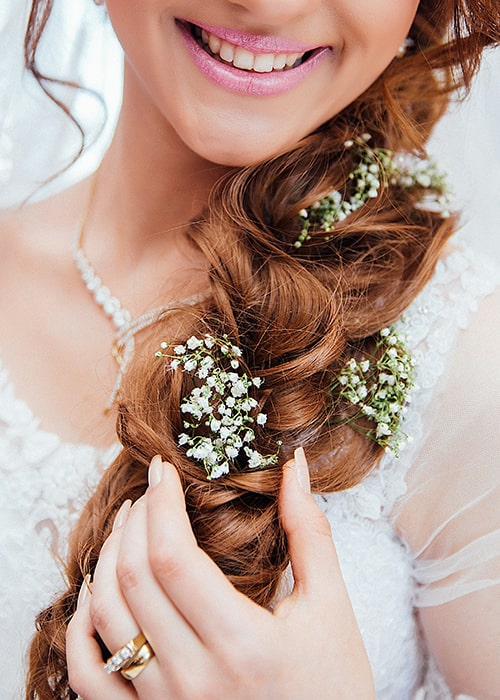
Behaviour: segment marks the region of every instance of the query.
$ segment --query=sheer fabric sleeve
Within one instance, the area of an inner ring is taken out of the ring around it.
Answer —
[[[407,492],[395,509],[395,527],[413,552],[416,584],[416,604],[424,637],[433,660],[452,692],[487,700],[500,697],[500,290],[481,301],[477,314],[473,314],[467,329],[459,332],[448,359],[447,368],[439,380],[430,403],[422,418],[423,438],[407,476]]]

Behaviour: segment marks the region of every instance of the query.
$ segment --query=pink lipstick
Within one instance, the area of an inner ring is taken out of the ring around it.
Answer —
[[[327,57],[333,54],[330,46],[313,46],[275,36],[254,35],[237,30],[209,25],[199,25],[186,20],[175,20],[186,47],[198,69],[213,83],[227,90],[237,93],[260,96],[270,96],[282,94],[293,89],[306,79]]]

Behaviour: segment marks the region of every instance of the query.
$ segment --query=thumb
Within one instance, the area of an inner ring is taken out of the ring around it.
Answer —
[[[303,448],[298,448],[295,452],[294,459],[285,464],[279,500],[281,522],[287,536],[291,564],[295,581],[295,591],[302,595],[317,597],[332,591],[335,580],[341,580],[339,566],[328,520],[319,508],[310,492],[309,470]]]

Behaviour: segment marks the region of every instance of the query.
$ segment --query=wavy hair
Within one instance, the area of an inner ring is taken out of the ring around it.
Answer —
[[[495,0],[421,0],[410,34],[414,44],[404,58],[394,60],[376,82],[353,103],[290,150],[264,163],[232,171],[213,191],[206,211],[189,226],[188,235],[210,263],[210,296],[194,307],[179,308],[159,321],[145,342],[142,362],[138,358],[126,379],[119,407],[118,432],[123,449],[104,476],[84,510],[71,539],[66,569],[67,591],[37,618],[37,630],[31,648],[26,698],[41,700],[75,697],[68,684],[65,657],[65,633],[85,573],[92,573],[116,512],[125,499],[137,500],[147,487],[147,470],[152,457],[159,453],[177,465],[185,490],[188,511],[197,540],[239,590],[263,606],[271,605],[288,562],[287,544],[278,519],[277,496],[283,463],[300,444],[307,448],[314,492],[345,489],[359,482],[377,464],[382,448],[338,420],[346,416],[346,407],[332,401],[327,388],[348,357],[371,350],[376,332],[398,319],[431,276],[443,246],[458,222],[419,208],[411,192],[392,187],[337,225],[334,234],[327,242],[319,232],[298,250],[293,244],[299,232],[298,211],[333,190],[344,187],[356,154],[342,145],[354,135],[369,132],[375,146],[424,153],[426,140],[446,108],[451,92],[469,87],[484,47],[500,41],[500,24]],[[283,441],[279,466],[262,470],[233,471],[222,479],[207,481],[202,469],[186,457],[175,438],[182,429],[180,403],[192,388],[188,375],[167,370],[165,360],[153,357],[160,341],[177,342],[206,333],[218,336],[224,332],[242,348],[244,364],[250,373],[265,378],[263,406],[269,418],[265,429],[257,431],[256,448],[266,454],[279,439]],[[33,0],[26,40],[26,64],[50,94],[50,86],[37,65],[36,48],[50,14],[52,0]]]

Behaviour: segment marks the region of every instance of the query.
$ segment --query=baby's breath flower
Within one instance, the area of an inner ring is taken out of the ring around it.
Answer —
[[[332,384],[331,391],[338,401],[346,401],[357,408],[358,412],[346,421],[353,427],[386,448],[392,449],[396,454],[403,438],[408,438],[401,430],[401,423],[405,410],[405,405],[410,402],[409,393],[414,384],[413,375],[414,363],[402,338],[394,328],[384,328],[379,333],[379,338],[374,349],[374,357],[370,360],[364,359],[359,362],[351,358]],[[365,416],[375,423],[374,429],[367,429],[355,421],[359,416]]]
[[[260,377],[251,377],[239,371],[242,352],[238,346],[231,344],[228,337],[217,338],[207,334],[202,339],[192,335],[185,344],[173,347],[173,355],[168,355],[169,345],[163,342],[155,356],[170,359],[169,368],[191,373],[195,379],[202,380],[201,384],[194,387],[188,396],[183,399],[180,406],[181,412],[188,417],[183,422],[184,432],[178,435],[178,445],[187,447],[186,456],[202,463],[210,480],[228,473],[235,460],[244,458],[249,469],[266,467],[277,463],[279,448],[271,455],[263,455],[249,446],[255,439],[254,423],[262,427],[267,421],[267,415],[262,412],[252,415],[259,403],[249,392],[261,386],[263,381]]]
[[[360,159],[348,178],[350,183],[343,193],[335,190],[306,208],[302,209],[297,213],[303,227],[294,245],[298,248],[311,238],[310,229],[314,227],[326,234],[325,241],[335,229],[335,224],[342,221],[369,201],[378,197],[385,188],[391,186],[414,191],[418,194],[418,204],[420,208],[438,212],[444,218],[449,217],[451,198],[448,192],[445,174],[439,171],[434,162],[410,153],[395,153],[387,149],[371,147],[367,145],[371,137],[368,133],[344,143],[345,148],[356,146]]]

